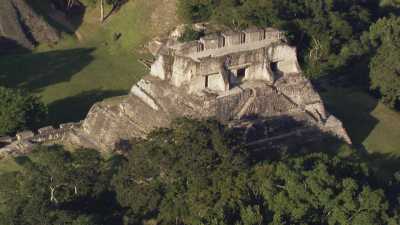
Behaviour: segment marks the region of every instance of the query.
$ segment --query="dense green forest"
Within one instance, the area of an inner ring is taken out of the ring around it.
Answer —
[[[400,96],[400,67],[397,63],[400,59],[399,50],[400,26],[398,14],[398,8],[400,4],[396,1],[360,0],[179,0],[178,13],[187,23],[209,22],[238,30],[251,26],[267,27],[272,26],[287,31],[291,44],[297,46],[304,71],[309,77],[316,79],[344,76],[345,80],[352,85],[370,85],[371,90],[376,91],[390,107],[398,109]]]
[[[247,149],[233,131],[213,121],[199,121],[180,119],[173,123],[171,128],[154,131],[147,140],[132,140],[132,149],[124,156],[115,156],[106,160],[95,150],[83,150],[68,152],[59,147],[41,147],[27,157],[21,157],[17,159],[21,168],[18,172],[0,174],[0,224],[26,225],[49,224],[94,225],[99,224],[241,224],[245,225],[268,224],[355,224],[363,225],[390,224],[400,224],[398,195],[400,190],[399,180],[389,176],[384,180],[380,179],[376,170],[372,170],[366,161],[355,151],[345,147],[334,150],[328,148],[311,151],[304,149],[265,149],[261,152]]]

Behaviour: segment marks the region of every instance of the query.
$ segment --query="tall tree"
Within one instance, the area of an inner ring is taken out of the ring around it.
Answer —
[[[29,129],[37,128],[39,126],[44,122],[47,116],[47,109],[45,105],[41,102],[39,98],[24,91],[2,87],[0,87],[0,135],[10,134],[20,130],[28,128]]]
[[[383,18],[377,21],[370,29],[369,35],[372,47],[377,48],[376,53],[373,57],[370,64],[370,72],[371,88],[378,90],[381,94],[385,103],[392,107],[398,107],[400,102],[400,66],[398,62],[400,61],[400,17],[391,16],[393,17]]]
[[[108,191],[108,184],[110,179],[107,165],[96,150],[80,150],[74,153],[67,152],[58,146],[48,148],[43,147],[34,151],[28,158],[19,159],[21,167],[19,171],[12,173],[0,174],[0,180],[4,185],[0,185],[0,224],[26,225],[49,224],[89,224],[93,225],[100,224],[111,224],[114,220],[114,212],[116,205]]]

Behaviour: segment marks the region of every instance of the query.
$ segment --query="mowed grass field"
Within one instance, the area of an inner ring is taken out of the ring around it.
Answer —
[[[154,33],[150,28],[150,15],[155,6],[160,0],[149,1],[141,0],[129,1],[116,13],[110,16],[102,25],[99,21],[99,10],[95,8],[89,8],[84,15],[82,22],[77,30],[82,38],[78,41],[72,34],[64,34],[62,40],[55,46],[40,46],[31,53],[19,55],[0,56],[0,84],[10,87],[24,88],[39,95],[48,106],[50,119],[49,123],[58,124],[63,122],[76,121],[83,119],[93,103],[108,97],[126,94],[132,85],[149,72],[137,60],[142,56],[138,51]],[[116,36],[120,36],[117,40]]]
[[[400,169],[400,113],[390,109],[378,101],[363,90],[351,88],[327,88],[329,89],[321,94],[329,111],[341,119],[353,142],[354,146],[369,153],[372,161],[376,160],[380,165],[379,159],[384,157],[387,164],[388,159],[392,159],[391,165],[381,165],[384,166]]]

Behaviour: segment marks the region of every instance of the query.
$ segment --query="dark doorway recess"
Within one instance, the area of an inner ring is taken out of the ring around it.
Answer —
[[[240,82],[245,78],[246,74],[246,68],[240,68],[242,69],[238,69],[237,72],[237,80]]]
[[[278,62],[271,62],[270,64],[270,68],[273,73],[278,73],[279,72],[278,67]]]
[[[197,47],[197,52],[201,52],[204,51],[204,44],[203,43],[199,43]]]
[[[208,77],[209,79],[209,76],[205,76],[205,88],[208,88],[209,82],[207,81],[209,81]]]

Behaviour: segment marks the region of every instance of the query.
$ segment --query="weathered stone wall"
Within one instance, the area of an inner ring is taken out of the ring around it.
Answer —
[[[157,77],[162,80],[166,80],[166,75],[167,73],[166,68],[167,66],[163,55],[158,55],[158,56],[154,62],[151,67],[151,71],[150,72],[153,76]]]
[[[228,121],[234,119],[239,112],[239,111],[250,98],[252,95],[252,91],[248,89],[244,90],[244,91],[217,98],[216,101],[215,105],[216,111],[216,116],[219,120],[224,121]]]
[[[0,137],[0,158],[8,156],[8,155],[15,156],[26,154],[33,150],[36,144],[55,143],[61,143],[73,133],[76,129],[80,129],[81,125],[81,122],[77,123],[70,123],[62,124],[57,128],[50,126],[38,129],[37,132],[29,131],[25,131],[17,133],[15,137]]]
[[[284,39],[282,32],[272,29],[267,29],[267,31],[251,30],[243,32],[232,32],[221,36],[215,35],[207,36],[201,39],[200,42],[193,42],[168,45],[169,41],[163,48],[164,52],[158,56],[156,62],[152,65],[151,74],[164,80],[169,80],[174,86],[179,87],[189,83],[191,93],[202,91],[206,88],[216,91],[227,91],[241,81],[258,80],[263,80],[272,83],[279,74],[274,73],[290,74],[288,73],[300,73],[301,71],[297,61],[296,49],[285,44],[280,40]],[[241,43],[235,44],[227,44],[220,48],[221,38],[225,38],[225,43],[227,38],[239,39]],[[245,77],[237,79],[239,70],[245,69]],[[212,81],[217,82],[208,84],[208,78],[198,78],[198,76],[210,76]],[[272,63],[276,63],[278,72],[272,70]],[[199,48],[199,43],[206,45],[205,50]],[[192,54],[186,52],[194,50]],[[170,73],[171,79],[166,75]],[[167,55],[169,58],[168,63],[166,59]],[[248,39],[244,39],[247,35]],[[224,84],[220,81],[224,80]]]
[[[270,62],[277,62],[277,66],[279,71],[290,74],[291,73],[299,73],[301,72],[300,67],[298,63],[297,58],[296,48],[290,46],[285,44],[277,44],[268,48],[267,56]]]
[[[227,84],[228,82],[224,80],[224,79],[223,75],[219,73],[220,74],[214,74],[207,76],[207,84],[209,89],[217,91],[225,91],[229,89],[229,85]]]
[[[219,39],[220,37],[216,35],[209,35],[211,36],[207,36],[200,39],[200,43],[202,43],[204,47],[204,50],[216,49],[220,47],[219,44]]]
[[[268,130],[263,137],[253,136],[260,139],[261,143],[281,140],[295,136],[300,140],[310,140],[314,137],[307,137],[302,135],[317,133],[331,134],[351,143],[341,123],[326,112],[318,94],[313,90],[310,82],[299,74],[281,76],[275,84],[271,84],[261,81],[247,81],[222,95],[208,94],[201,96],[190,94],[187,86],[175,87],[166,82],[153,77],[146,77],[132,88],[131,95],[99,103],[93,106],[84,122],[80,131],[75,133],[73,143],[78,145],[95,147],[107,151],[115,149],[120,140],[128,140],[134,137],[144,137],[157,127],[167,127],[174,118],[185,116],[199,118],[216,117],[219,121],[229,124],[253,124],[265,119],[269,120]],[[259,127],[257,131],[263,133],[259,130],[268,129]]]
[[[174,60],[172,67],[172,76],[170,81],[173,85],[178,87],[182,85],[183,83],[188,82],[196,75],[197,75],[197,67],[196,63],[189,59],[185,57],[176,56],[175,55]]]

